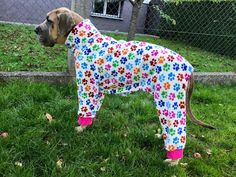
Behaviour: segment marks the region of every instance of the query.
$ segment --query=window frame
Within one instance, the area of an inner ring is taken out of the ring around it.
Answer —
[[[117,3],[119,3],[118,11],[118,15],[113,15],[107,14],[107,6],[108,0],[104,0],[103,11],[103,13],[98,13],[94,12],[95,8],[95,0],[93,0],[92,9],[91,16],[98,17],[100,17],[112,19],[123,20],[121,17],[121,16],[122,1],[121,0]]]

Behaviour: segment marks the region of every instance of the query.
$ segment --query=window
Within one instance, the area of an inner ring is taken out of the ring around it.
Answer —
[[[111,18],[120,19],[121,17],[121,12],[122,0],[94,0],[93,3],[93,10],[92,14],[93,16],[97,16]]]

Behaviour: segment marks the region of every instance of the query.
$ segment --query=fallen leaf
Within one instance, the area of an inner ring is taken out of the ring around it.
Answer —
[[[181,166],[186,167],[188,164],[189,163],[180,163]]]
[[[130,155],[131,153],[132,155],[132,152],[128,147],[125,151],[126,153]]]
[[[225,149],[224,151],[227,153],[232,151],[232,149]]]
[[[23,165],[20,161],[16,161],[15,164],[17,166],[22,167]]]
[[[104,171],[105,173],[106,169],[105,167],[101,167],[100,169],[103,173]]]
[[[210,149],[206,149],[206,153],[209,155],[212,155],[212,150]]]
[[[118,157],[120,156],[118,152],[116,152],[115,156]]]
[[[63,159],[59,159],[56,163],[59,168],[62,168],[63,163]]]
[[[201,154],[199,153],[194,153],[193,156],[195,158],[202,158]]]
[[[158,133],[156,135],[155,133],[155,138],[160,139],[162,138],[162,135]]]
[[[126,138],[128,135],[129,134],[125,133],[122,135]]]
[[[62,143],[62,146],[68,146],[68,143]]]
[[[111,159],[109,158],[108,158],[104,160],[103,159],[102,163],[106,163]]]
[[[53,118],[49,113],[46,113],[46,117],[50,124],[52,122]]]
[[[6,132],[2,132],[1,134],[0,132],[0,137],[5,138],[6,138],[10,135]]]
[[[49,145],[50,145],[50,143],[47,139],[46,144]]]

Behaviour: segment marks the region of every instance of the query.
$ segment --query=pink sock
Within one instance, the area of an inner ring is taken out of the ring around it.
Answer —
[[[82,126],[85,126],[92,125],[93,119],[95,118],[89,117],[79,117],[78,120],[78,124]]]
[[[168,151],[167,154],[167,158],[170,159],[175,160],[183,158],[183,149],[177,149],[173,151]]]

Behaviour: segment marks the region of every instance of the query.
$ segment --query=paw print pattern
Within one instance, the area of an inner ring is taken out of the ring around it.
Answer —
[[[145,42],[131,41],[118,41],[110,37],[101,34],[89,20],[82,20],[72,31],[69,35],[66,41],[66,45],[73,51],[76,62],[76,73],[78,89],[78,95],[80,102],[78,112],[79,117],[95,117],[101,106],[104,98],[104,94],[124,94],[140,90],[151,93],[153,95],[161,125],[164,133],[162,134],[165,144],[165,150],[172,151],[185,148],[186,138],[186,105],[185,101],[187,85],[194,68],[179,54],[159,45],[150,44]]]

